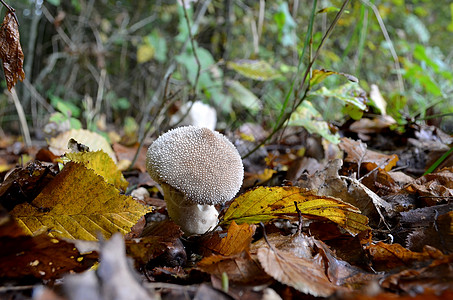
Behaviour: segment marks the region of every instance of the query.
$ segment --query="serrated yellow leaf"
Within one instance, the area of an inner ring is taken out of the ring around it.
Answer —
[[[63,169],[42,191],[31,203],[24,203],[17,206],[10,212],[29,235],[43,230],[43,228],[49,230],[51,236],[62,238],[89,240],[97,240],[99,233],[108,239],[113,233],[120,232],[125,234],[135,225],[139,218],[150,210],[137,202],[131,196],[120,195],[117,189],[106,182],[92,170],[79,163],[68,162]]]
[[[122,191],[126,191],[128,183],[125,179],[122,174],[118,169],[115,163],[108,154],[102,151],[98,151],[94,152],[67,153],[66,157],[72,161],[77,162],[83,163],[86,167],[95,171],[95,173],[104,177],[105,181],[113,185],[117,188]]]
[[[315,195],[299,187],[258,187],[241,195],[234,200],[226,212],[221,223],[228,224],[234,221],[239,224],[244,223],[252,224],[262,222],[266,222],[276,218],[280,218],[293,219],[297,218],[297,213],[295,203],[303,215],[309,217],[320,217],[331,221],[337,224],[353,235],[357,234],[368,229],[368,218],[360,213],[358,209],[352,205],[335,198]]]

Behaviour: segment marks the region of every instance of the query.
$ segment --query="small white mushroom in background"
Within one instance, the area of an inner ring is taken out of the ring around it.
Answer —
[[[176,113],[171,117],[170,124],[173,126],[180,121],[179,125],[181,126],[194,125],[192,126],[203,127],[208,128],[212,130],[215,130],[217,122],[217,113],[215,109],[211,106],[200,101],[196,101],[194,102],[190,102],[184,103]]]
[[[154,180],[160,184],[163,190],[169,216],[173,221],[179,225],[186,235],[202,234],[215,227],[218,221],[218,213],[214,205],[224,203],[232,199],[238,192],[242,184],[244,174],[242,160],[236,148],[224,135],[206,128],[191,126],[184,126],[169,131],[162,135],[152,143],[147,152],[146,166],[149,173]]]

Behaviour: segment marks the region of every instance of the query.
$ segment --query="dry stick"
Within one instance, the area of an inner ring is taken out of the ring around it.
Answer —
[[[296,211],[298,215],[298,222],[299,222],[297,230],[297,234],[300,234],[302,231],[302,223],[303,219],[302,218],[302,214],[299,208],[298,209],[297,201],[294,201],[294,206],[295,204]]]
[[[145,131],[146,123],[148,122],[150,113],[156,102],[157,102],[161,95],[162,90],[168,77],[173,73],[176,68],[176,64],[177,64],[174,58],[167,68],[164,76],[155,92],[152,97],[151,102],[150,100],[144,110],[144,115],[140,123],[139,134],[140,146],[142,146],[143,142],[147,135],[151,133],[151,128]],[[196,28],[201,20],[202,17],[205,13],[209,4],[210,4],[211,0],[206,0],[203,4],[196,19],[193,24],[192,28]],[[189,41],[187,38],[181,49],[181,52],[185,51]]]
[[[23,135],[24,135],[24,139],[27,147],[31,147],[31,139],[28,126],[23,108],[20,102],[15,89],[14,86],[11,90],[11,96],[15,105],[17,111],[21,126]]]
[[[176,68],[176,62],[174,59],[168,67],[162,80],[157,89],[153,95],[151,100],[146,107],[144,111],[144,115],[140,123],[139,133],[139,137],[140,143],[129,168],[130,170],[135,163],[138,157],[141,148],[147,136],[151,134],[152,125],[146,131],[145,128],[147,121],[148,123],[150,113],[154,103],[156,103],[162,92],[162,89],[166,88],[171,75]],[[193,24],[189,29],[189,33],[191,34],[192,29],[197,27],[199,22],[201,21],[201,17],[204,15],[211,0],[206,0],[203,5],[196,19]],[[181,52],[185,51],[189,41],[187,38],[182,47]],[[157,115],[162,110],[165,103],[162,102]],[[199,72],[196,74],[199,75]]]
[[[2,0],[0,0],[0,1],[9,11],[13,16],[18,26],[20,26],[19,22],[15,13],[15,9]]]
[[[307,77],[314,63],[317,58],[324,43],[328,36],[330,35],[344,11],[346,6],[351,0],[346,0],[343,4],[340,10],[337,14],[334,20],[323,37],[319,45],[315,54],[308,65],[302,81],[298,90],[304,86]],[[287,112],[280,123],[267,137],[248,153],[241,158],[245,159],[257,150],[273,137],[285,124],[291,115],[291,112]],[[310,90],[310,85],[308,85],[299,101],[297,102],[295,101],[293,106],[294,110],[297,107],[305,100],[306,96]],[[295,93],[297,94],[297,90]]]

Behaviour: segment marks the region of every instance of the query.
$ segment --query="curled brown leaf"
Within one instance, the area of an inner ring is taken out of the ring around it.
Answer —
[[[10,10],[4,17],[0,32],[0,58],[1,58],[8,89],[10,92],[18,80],[24,81],[25,75],[23,68],[23,64],[24,56],[20,42],[20,37],[19,35],[18,24],[13,14]]]

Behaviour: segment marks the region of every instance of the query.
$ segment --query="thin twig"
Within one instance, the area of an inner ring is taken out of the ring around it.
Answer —
[[[337,14],[334,20],[331,24],[327,31],[324,35],[319,46],[318,46],[317,50],[306,69],[306,70],[299,88],[300,89],[304,86],[309,73],[315,61],[316,60],[325,41],[330,35],[337,23],[340,18],[344,12],[346,7],[350,0],[345,0],[340,10]],[[290,117],[292,112],[287,112],[271,133],[262,141],[255,147],[244,156],[241,158],[244,159],[249,156],[270,140],[285,124]],[[310,90],[310,85],[308,84],[306,89],[305,89],[303,94],[299,101],[295,102],[294,108],[298,107],[305,99]],[[297,91],[294,92],[297,94]]]
[[[28,126],[23,108],[17,95],[15,88],[13,87],[11,90],[11,96],[12,98],[17,111],[20,122],[25,143],[27,147],[30,147],[32,143],[31,144],[31,139]]]
[[[0,0],[2,4],[6,7],[13,16],[18,26],[20,26],[18,19],[15,12],[15,9],[2,0]]]
[[[297,201],[294,201],[294,206],[295,204],[296,211],[298,215],[298,222],[299,222],[297,230],[297,234],[300,234],[302,231],[302,225],[303,223],[302,214],[299,208],[298,209]]]
[[[193,89],[194,87],[194,92],[193,99],[195,99],[197,92],[197,87],[201,70],[201,65],[197,52],[195,45],[194,38],[192,32],[192,27],[191,27],[189,18],[185,4],[185,0],[182,0],[182,6],[184,13],[184,18],[185,18],[188,30],[189,37],[192,48],[193,54],[196,61],[197,67],[197,71],[195,79]]]

